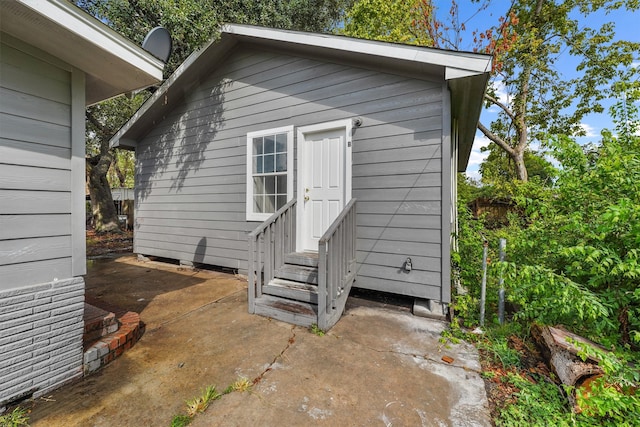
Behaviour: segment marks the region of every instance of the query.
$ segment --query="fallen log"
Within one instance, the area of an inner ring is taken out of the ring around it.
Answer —
[[[573,343],[577,342],[602,349],[600,345],[570,332],[561,326],[552,327],[534,324],[531,328],[531,333],[533,338],[552,370],[557,376],[561,383],[573,387],[573,392],[568,394],[568,398],[573,407],[576,408],[575,390],[590,383],[594,378],[603,374],[602,370],[598,365],[598,360],[589,357],[583,361],[578,355],[580,348]]]

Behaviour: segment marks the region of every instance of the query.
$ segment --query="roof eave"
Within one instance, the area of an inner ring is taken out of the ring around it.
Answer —
[[[2,15],[0,22],[2,31],[58,58],[70,65],[86,73],[86,103],[89,105],[122,93],[150,86],[161,81],[164,63],[129,40],[67,1],[53,0],[17,0],[10,2],[0,2],[0,11]]]
[[[451,92],[452,103],[451,107],[453,119],[457,119],[458,127],[458,172],[464,172],[468,164],[482,108],[483,100],[490,74],[486,73],[455,78],[447,81]]]
[[[130,147],[174,105],[202,76],[200,72],[209,71],[238,42],[284,49],[293,52],[319,50],[328,56],[349,57],[356,59],[368,58],[367,62],[379,65],[392,63],[400,68],[424,75],[438,75],[450,81],[454,96],[453,110],[459,113],[459,121],[466,123],[470,120],[475,128],[479,115],[481,100],[488,78],[488,71],[491,67],[491,56],[466,52],[454,52],[437,49],[357,39],[341,36],[297,32],[234,24],[223,26],[220,38],[211,42],[191,55],[142,106],[134,115],[114,136],[110,142],[111,146],[125,145]],[[472,100],[479,106],[472,112],[467,112],[458,105]],[[463,82],[471,88],[475,98],[469,98],[463,87]],[[466,101],[455,102],[461,95]]]
[[[453,51],[427,47],[375,41],[328,34],[308,33],[302,32],[234,24],[227,24],[221,28],[224,33],[233,34],[241,41],[258,42],[266,40],[286,44],[319,48],[329,51],[341,51],[348,54],[361,54],[401,61],[406,61],[433,66],[446,67],[463,70],[473,73],[483,73],[488,71],[487,66],[491,61],[488,55],[467,52]]]
[[[145,102],[123,126],[113,136],[110,140],[110,147],[124,146],[135,148],[137,140],[149,126],[154,125],[157,117],[163,117],[165,112],[169,111],[177,102],[181,100],[188,89],[198,84],[203,72],[210,68],[208,64],[214,63],[227,53],[237,42],[234,37],[222,33],[219,38],[212,40],[200,49],[192,53],[174,72]],[[219,48],[214,51],[209,49],[212,44],[216,44]],[[204,55],[206,60],[199,60]]]

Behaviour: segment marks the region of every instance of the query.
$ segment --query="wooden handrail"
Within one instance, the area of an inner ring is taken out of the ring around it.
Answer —
[[[327,329],[337,322],[341,315],[350,289],[356,275],[356,205],[357,199],[351,199],[318,242],[318,324],[321,329]]]
[[[248,259],[248,308],[250,313],[255,313],[255,299],[262,295],[262,288],[274,278],[275,271],[282,266],[286,253],[293,250],[295,243],[295,208],[296,200],[295,197],[267,219],[248,235],[249,254]]]
[[[282,214],[296,203],[296,199],[294,198],[277,211],[249,234],[249,237],[254,237],[264,231],[267,227],[278,219]]]
[[[319,245],[327,242],[335,232],[338,227],[343,221],[345,216],[349,213],[352,208],[352,206],[356,203],[357,199],[352,198],[333,222],[327,230],[319,240]]]

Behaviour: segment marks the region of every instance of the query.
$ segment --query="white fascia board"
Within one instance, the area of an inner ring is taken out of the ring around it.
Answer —
[[[469,70],[450,67],[446,67],[445,72],[445,80],[451,80],[455,79],[475,76],[480,74],[484,74],[484,72],[471,71]],[[489,67],[491,66],[489,63]]]
[[[241,25],[228,24],[223,27],[222,31],[227,33],[245,37],[276,41],[293,44],[319,47],[346,52],[350,52],[407,61],[454,68],[479,74],[491,71],[491,59],[489,55],[466,52],[449,51],[433,48],[396,44],[333,35],[299,32]]]
[[[74,34],[90,42],[99,49],[108,52],[158,80],[162,80],[162,75],[164,63],[132,42],[84,12],[69,2],[62,0],[15,0],[55,23],[70,33]]]

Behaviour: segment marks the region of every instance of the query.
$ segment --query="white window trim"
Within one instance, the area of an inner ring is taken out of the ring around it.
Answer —
[[[274,214],[272,213],[259,213],[253,212],[253,174],[252,170],[253,156],[253,138],[273,134],[287,133],[287,202],[293,198],[294,190],[293,184],[294,178],[293,170],[294,172],[294,125],[282,127],[269,129],[251,132],[247,133],[246,150],[246,221],[264,221]]]

